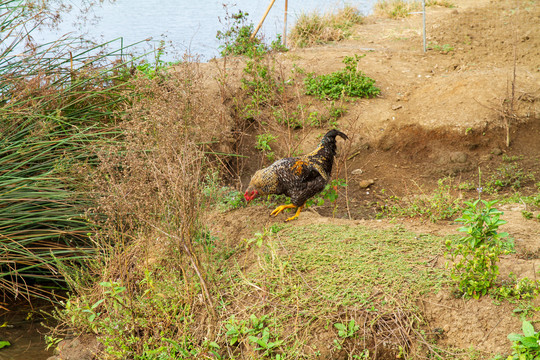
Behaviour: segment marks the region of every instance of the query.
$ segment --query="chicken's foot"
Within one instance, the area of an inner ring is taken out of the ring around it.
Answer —
[[[272,215],[276,216],[285,209],[290,208],[295,208],[296,206],[292,204],[288,204],[284,205],[278,206],[275,210],[274,209],[270,215]]]
[[[302,206],[298,207],[295,215],[287,219],[286,220],[286,221],[290,221],[298,217],[300,213],[303,208],[303,204]]]

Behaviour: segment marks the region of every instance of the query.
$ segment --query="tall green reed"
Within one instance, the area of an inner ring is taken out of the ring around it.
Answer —
[[[119,135],[114,127],[115,119],[119,116],[126,102],[126,78],[130,75],[120,55],[125,49],[110,50],[113,42],[89,46],[66,37],[50,43],[38,45],[28,42],[31,32],[37,28],[44,14],[40,12],[32,12],[24,0],[0,0],[0,291],[4,296],[43,297],[50,295],[51,286],[61,288],[63,283],[57,267],[76,264],[93,255],[94,249],[87,235],[95,230],[94,223],[87,215],[95,200],[89,180],[97,160],[96,151],[105,142],[116,141]]]

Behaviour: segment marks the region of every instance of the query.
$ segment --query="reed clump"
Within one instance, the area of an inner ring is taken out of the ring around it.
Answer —
[[[0,9],[5,12],[0,20],[0,26],[3,30],[0,41],[0,140],[0,292],[3,296],[44,297],[50,296],[51,281],[56,283],[56,289],[65,288],[58,270],[59,264],[75,264],[94,254],[95,250],[86,234],[95,231],[92,222],[87,216],[86,209],[93,207],[89,189],[85,184],[98,160],[93,151],[104,143],[115,141],[114,120],[126,100],[124,94],[125,74],[117,63],[112,63],[107,59],[118,56],[121,51],[109,51],[107,44],[83,48],[75,46],[72,40],[64,38],[50,44],[38,45],[27,43],[35,23],[40,21],[42,13],[36,14],[21,1],[8,0],[0,2]],[[71,53],[65,50],[71,45]]]
[[[346,6],[334,13],[332,12],[321,14],[317,12],[307,13],[302,13],[297,20],[289,35],[289,41],[291,46],[301,48],[331,42],[335,42],[343,40],[347,38],[351,35],[351,30],[354,25],[361,24],[363,19],[357,8],[350,6]]]

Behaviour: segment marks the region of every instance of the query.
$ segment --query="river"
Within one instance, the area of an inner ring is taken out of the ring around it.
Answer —
[[[248,21],[258,25],[271,0],[238,0],[224,5],[222,0],[204,0],[200,1],[184,0],[106,0],[100,5],[93,6],[90,11],[82,12],[84,0],[65,1],[71,5],[72,11],[64,15],[61,22],[56,30],[43,30],[34,36],[37,42],[47,42],[55,40],[60,36],[68,33],[75,37],[83,37],[98,42],[103,42],[122,37],[124,45],[135,43],[151,37],[154,41],[138,48],[143,51],[150,50],[162,40],[168,45],[163,60],[170,61],[178,59],[185,53],[198,54],[203,62],[219,55],[219,43],[216,37],[217,30],[225,30],[226,8],[230,14],[240,11],[249,13]],[[298,16],[303,12],[309,13],[315,11],[322,13],[336,10],[347,4],[358,8],[361,13],[366,15],[370,13],[376,0],[329,1],[325,0],[289,0],[287,23],[289,29],[293,26]],[[260,31],[268,43],[276,38],[276,34],[283,34],[285,0],[276,0],[268,15]]]

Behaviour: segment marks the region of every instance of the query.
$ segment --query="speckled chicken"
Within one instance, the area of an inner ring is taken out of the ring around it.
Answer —
[[[329,130],[325,135],[316,149],[310,153],[299,157],[284,158],[263,169],[259,170],[254,174],[244,195],[247,202],[252,200],[259,196],[271,194],[275,194],[279,195],[283,194],[291,198],[291,204],[283,205],[276,208],[271,214],[275,216],[285,209],[290,208],[297,208],[296,214],[285,221],[289,221],[298,217],[307,200],[323,190],[330,179],[334,159],[336,152],[336,137],[338,135],[344,139],[349,139],[345,134],[337,130]]]

